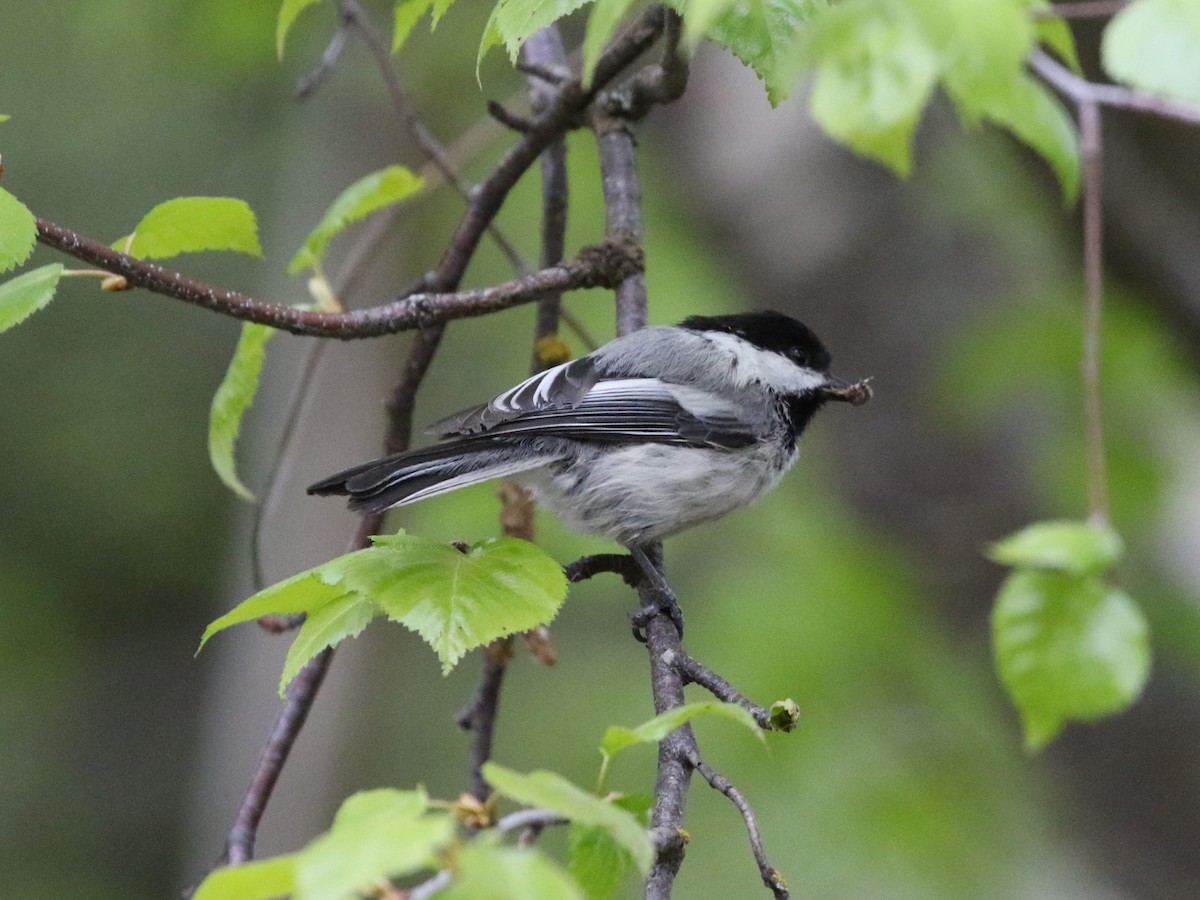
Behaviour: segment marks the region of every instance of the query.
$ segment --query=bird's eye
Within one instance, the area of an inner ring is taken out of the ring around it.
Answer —
[[[804,366],[808,365],[809,359],[808,354],[803,348],[797,347],[789,348],[788,357],[799,366]]]

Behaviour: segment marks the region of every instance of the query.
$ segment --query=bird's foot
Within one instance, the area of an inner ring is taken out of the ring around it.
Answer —
[[[641,643],[646,643],[649,638],[646,629],[651,619],[663,613],[670,618],[681,638],[684,632],[684,620],[682,611],[674,594],[670,593],[667,597],[660,595],[656,602],[642,607],[631,614],[631,624],[634,637]]]

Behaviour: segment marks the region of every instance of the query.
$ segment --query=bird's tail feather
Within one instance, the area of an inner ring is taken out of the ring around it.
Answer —
[[[548,459],[523,451],[486,444],[468,439],[392,455],[356,466],[322,480],[308,487],[308,494],[349,496],[350,509],[361,512],[380,512],[390,507],[415,502],[488,480],[505,477],[543,465]]]

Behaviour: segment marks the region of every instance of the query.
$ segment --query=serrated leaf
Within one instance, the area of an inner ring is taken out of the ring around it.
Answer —
[[[1117,13],[1105,29],[1102,41],[1102,60],[1105,69],[1113,79],[1157,95],[1200,105],[1200,5],[1193,0],[1137,0]]]
[[[871,4],[848,5],[836,7],[816,22],[808,50],[818,58],[816,79],[810,101],[812,116],[831,136],[863,155],[884,163],[903,176],[911,171],[911,145],[915,127],[936,83],[938,68],[936,55],[914,23],[903,17],[893,20],[877,15]]]
[[[335,646],[345,639],[357,637],[374,618],[382,614],[382,610],[374,603],[357,594],[347,594],[323,605],[307,615],[288,650],[279,685],[279,691],[281,698],[286,696],[286,688],[307,663],[327,647]]]
[[[765,737],[753,716],[746,710],[734,703],[715,701],[706,701],[678,706],[656,716],[634,729],[614,725],[607,729],[600,748],[603,755],[610,758],[628,747],[640,744],[659,743],[674,730],[686,723],[700,717],[718,717],[727,719],[743,726],[764,743]]]
[[[36,219],[28,208],[9,192],[0,187],[0,272],[5,272],[25,262],[32,253],[36,242]]]
[[[424,791],[405,791],[380,789],[361,792],[347,799],[337,814],[330,831],[314,840],[296,855],[296,900],[335,900],[357,896],[385,878],[401,876],[436,866],[436,853],[449,844],[454,835],[455,822],[447,810],[430,810],[428,798]]]
[[[271,327],[255,323],[244,323],[231,363],[211,402],[208,447],[211,464],[223,483],[244,500],[254,502],[255,496],[237,477],[234,451],[244,414],[252,404],[258,388],[265,357],[266,343],[278,332]]]
[[[1055,737],[1067,721],[1096,719],[1123,710],[1138,697],[1148,676],[1150,661],[1147,621],[1131,597],[1093,577],[1072,576],[1044,570],[1018,570],[1008,577],[1000,591],[992,618],[994,651],[1001,679],[1021,715],[1027,748],[1037,750]]]
[[[111,244],[114,248],[143,259],[165,259],[184,253],[211,251],[233,251],[261,257],[262,253],[258,238],[256,217],[246,202],[235,198],[205,197],[179,197],[157,205],[145,215],[134,231],[131,242],[128,236]]]
[[[706,36],[727,49],[742,62],[752,68],[764,83],[771,105],[776,106],[785,98],[799,73],[793,58],[802,25],[811,18],[814,23],[821,21],[828,12],[815,19],[828,5],[827,0],[747,0],[730,7],[718,15],[706,32]],[[679,10],[682,5],[676,0],[668,4]]]
[[[431,7],[433,0],[401,0],[395,5],[394,14],[394,27],[391,51],[394,55],[400,51],[417,23]]]
[[[500,45],[506,49],[511,61],[515,63],[522,45],[530,36],[583,6],[591,0],[498,0],[486,25],[477,58],[477,78],[481,62],[490,48]]]
[[[447,673],[467,651],[512,633],[528,630],[552,620],[566,595],[566,581],[560,566],[541,549],[528,542],[510,538],[491,539],[474,545],[466,555],[449,545],[403,533],[374,537],[375,546],[343,555],[257,593],[208,626],[200,646],[222,629],[270,614],[306,613],[312,617],[351,594],[417,633],[432,646],[439,657]],[[341,618],[314,629],[288,665],[292,669],[324,637],[342,639],[360,625],[367,612],[344,607]]]
[[[683,46],[689,52],[693,51],[705,37],[717,19],[731,10],[740,0],[687,0],[683,24]]]
[[[482,773],[487,782],[499,793],[524,805],[554,810],[576,824],[604,827],[621,846],[627,850],[643,875],[648,872],[654,856],[654,849],[647,832],[633,815],[609,802],[583,790],[556,773],[547,771],[537,771],[524,775],[490,762],[484,764]]]
[[[228,866],[213,870],[202,882],[192,896],[192,900],[268,900],[291,895],[295,889],[295,873],[296,853],[262,860],[248,862],[237,866]]]
[[[1100,574],[1116,565],[1123,553],[1123,541],[1112,529],[1084,522],[1068,521],[1048,521],[1033,524],[993,544],[988,551],[988,556],[996,562],[1015,567],[1051,569],[1067,574],[1082,575]]]
[[[615,896],[622,882],[633,866],[632,857],[613,837],[609,831],[603,827],[572,824],[569,830],[567,871],[579,885],[589,900],[608,900]]]
[[[309,6],[315,5],[321,0],[283,0],[278,13],[276,29],[276,45],[278,59],[283,60],[286,39],[288,32],[300,13]]]
[[[513,633],[529,630],[553,619],[566,594],[566,583],[560,566],[540,548],[526,541],[510,538],[491,539],[477,544],[466,555],[448,545],[402,533],[376,538],[376,546],[362,553],[373,555],[343,573],[339,583],[374,599],[389,617],[416,632],[434,648],[447,674],[467,651]]]
[[[266,588],[239,604],[229,612],[210,623],[203,634],[197,654],[212,636],[230,627],[269,615],[283,615],[314,612],[344,596],[348,592],[335,583],[329,584],[322,580],[323,570],[334,563],[341,562],[356,554],[348,554],[322,566],[305,571]]]
[[[403,200],[424,189],[424,180],[401,166],[390,166],[363,177],[345,189],[335,200],[288,266],[288,274],[294,274],[320,263],[331,239],[351,224],[380,209]]]
[[[63,266],[59,264],[50,264],[27,272],[0,285],[0,333],[22,322],[32,314],[46,306],[54,296],[59,281],[63,272]]]
[[[603,50],[616,31],[618,26],[637,0],[596,0],[590,12],[582,45],[582,82],[585,87],[590,87],[597,63]]]
[[[438,900],[585,900],[577,885],[557,864],[534,848],[496,847],[476,842],[463,848],[456,858],[457,866],[456,875],[447,888],[437,894]]]

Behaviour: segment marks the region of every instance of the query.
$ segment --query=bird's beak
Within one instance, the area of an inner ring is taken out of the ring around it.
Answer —
[[[826,380],[821,389],[822,394],[825,399],[847,402],[855,406],[863,405],[872,398],[873,392],[870,386],[870,378],[851,384],[834,376],[826,376]]]

